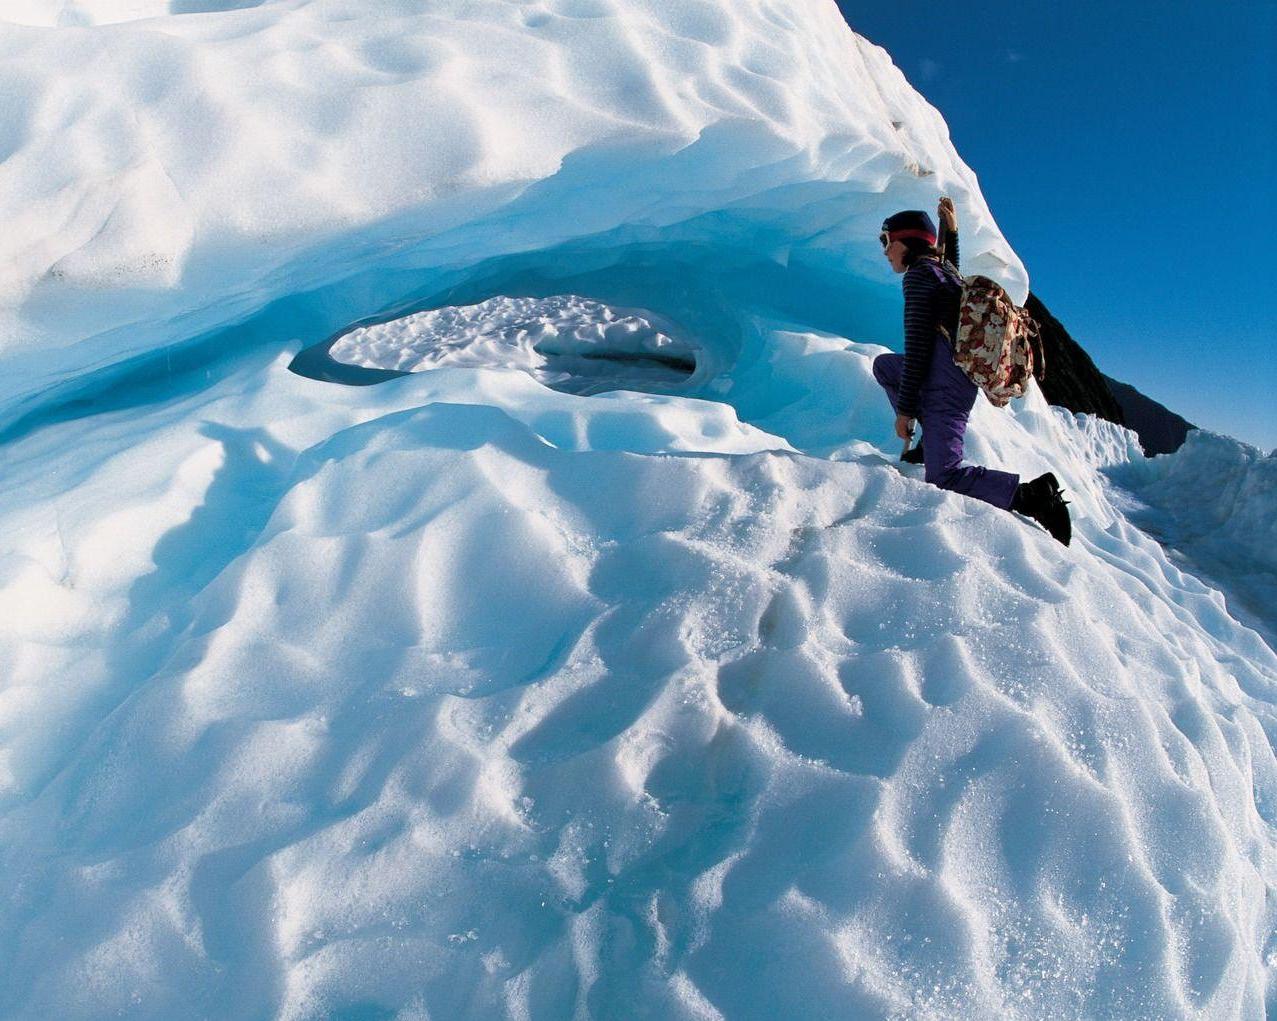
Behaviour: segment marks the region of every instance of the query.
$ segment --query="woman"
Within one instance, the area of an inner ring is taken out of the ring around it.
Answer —
[[[895,272],[903,275],[905,352],[878,355],[872,371],[897,412],[896,433],[903,441],[912,438],[915,419],[922,423],[921,458],[915,449],[903,456],[905,460],[925,463],[925,481],[1034,518],[1059,541],[1068,546],[1071,536],[1071,520],[1056,477],[1050,472],[1023,484],[1015,474],[962,463],[964,433],[978,390],[953,360],[952,348],[940,326],[956,337],[962,282],[957,270],[958,257],[956,214],[951,199],[941,198],[938,214],[947,231],[944,249],[938,248],[936,227],[926,212],[915,210],[898,212],[884,221],[880,238],[885,257]]]

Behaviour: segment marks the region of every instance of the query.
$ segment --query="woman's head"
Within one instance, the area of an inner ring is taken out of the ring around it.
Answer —
[[[884,221],[879,239],[885,255],[895,272],[902,273],[918,258],[924,255],[939,255],[936,245],[937,235],[934,223],[926,212],[918,210],[906,210],[892,215]]]

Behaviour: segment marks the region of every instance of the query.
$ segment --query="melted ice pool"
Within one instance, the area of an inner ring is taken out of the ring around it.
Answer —
[[[328,351],[332,359],[343,364],[405,372],[423,371],[448,366],[505,366],[524,370],[549,387],[581,395],[620,389],[665,392],[685,387],[697,367],[697,347],[677,337],[677,326],[648,310],[616,307],[576,295],[559,295],[542,298],[497,296],[475,305],[443,307],[356,329],[338,339]]]

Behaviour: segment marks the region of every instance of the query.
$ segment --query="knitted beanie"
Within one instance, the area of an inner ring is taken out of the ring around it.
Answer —
[[[937,232],[933,221],[925,211],[917,210],[900,211],[883,221],[882,230],[888,237],[890,241],[905,241],[911,238],[921,239],[928,246],[935,246],[937,239]]]

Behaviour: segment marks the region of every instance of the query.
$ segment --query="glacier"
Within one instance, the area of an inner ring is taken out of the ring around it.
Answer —
[[[930,486],[894,460],[893,418],[869,365],[900,336],[900,292],[874,240],[884,214],[954,196],[967,272],[991,275],[1023,302],[1029,281],[932,106],[824,0],[434,0],[55,0],[13,0],[0,19],[0,205],[10,229],[0,236],[0,819],[0,1016],[58,1018],[1259,1018],[1277,1009],[1277,800],[1273,457],[1201,432],[1175,455],[1144,459],[1131,432],[1048,406],[1036,389],[1004,411],[976,404],[967,456],[1029,476],[1053,469],[1074,498],[1074,544],[1066,550],[1026,520]]]

